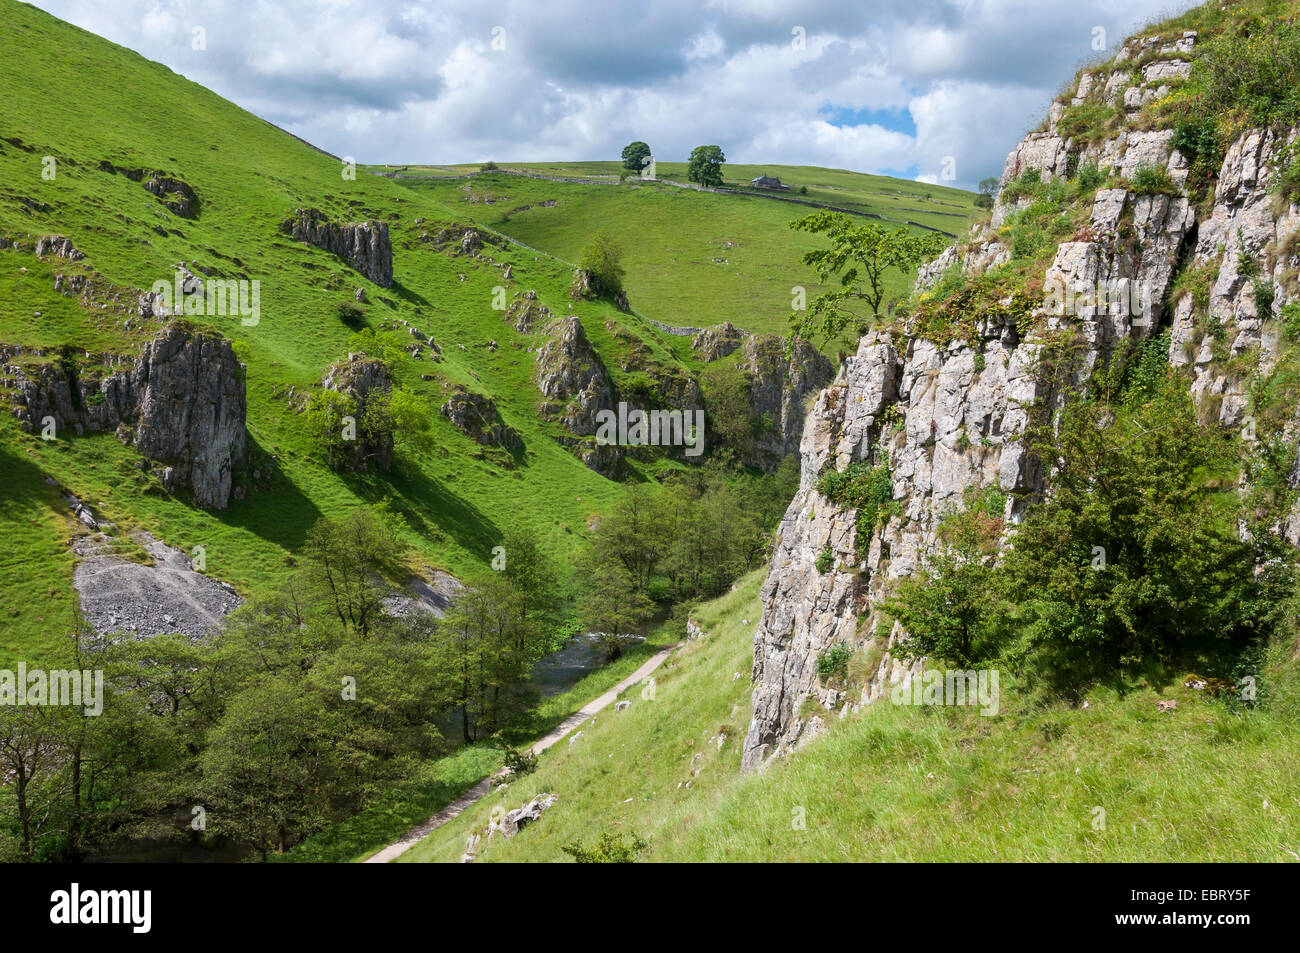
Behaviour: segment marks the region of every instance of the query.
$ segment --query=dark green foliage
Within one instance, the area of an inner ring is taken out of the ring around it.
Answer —
[[[1220,144],[1217,125],[1212,119],[1183,120],[1177,124],[1171,144],[1187,159],[1191,167],[1191,174],[1194,178],[1203,179],[1217,172],[1222,162],[1223,150]]]
[[[1136,673],[1151,663],[1168,663],[1194,654],[1239,649],[1269,634],[1291,583],[1290,562],[1263,532],[1254,543],[1240,541],[1236,534],[1235,462],[1226,437],[1199,427],[1183,385],[1173,381],[1126,417],[1108,423],[1113,411],[1100,404],[1078,403],[1067,409],[1057,435],[1044,434],[1036,449],[1056,470],[1049,499],[1030,513],[999,570],[1008,605],[1011,653],[1046,683],[1064,692],[1096,679]]]
[[[340,301],[336,306],[336,312],[341,322],[350,329],[354,331],[360,331],[366,324],[365,311],[357,303],[350,301]]]
[[[623,293],[625,270],[622,265],[622,250],[605,231],[601,230],[596,233],[584,250],[579,262],[580,272],[588,276],[589,285],[587,291],[591,296],[615,298]]]
[[[859,544],[876,529],[882,515],[886,513],[893,502],[892,476],[888,460],[874,466],[869,461],[859,461],[852,464],[842,472],[829,468],[822,473],[817,484],[818,491],[842,507],[859,510],[858,521]]]
[[[1169,172],[1164,166],[1141,165],[1137,168],[1133,174],[1131,183],[1134,191],[1139,194],[1155,194],[1159,193],[1172,194],[1177,191]]]
[[[1001,512],[989,515],[991,499],[978,499],[975,505],[946,518],[939,529],[939,546],[925,557],[921,572],[903,581],[894,597],[884,603],[884,610],[902,623],[912,637],[900,644],[899,652],[904,658],[938,657],[965,669],[994,655],[998,647],[996,627],[1001,613],[990,595],[995,572],[992,565],[1002,527]]]
[[[815,567],[819,573],[824,574],[830,570],[834,563],[834,556],[833,551],[829,545],[826,545],[820,552],[815,562]]]
[[[687,173],[688,180],[707,187],[721,187],[723,183],[722,167],[726,159],[720,147],[716,145],[703,145],[695,147],[690,154]]]
[[[640,173],[645,165],[645,160],[651,156],[651,149],[644,141],[633,141],[623,148],[621,155],[623,167],[627,172]]]
[[[843,683],[847,677],[849,662],[853,654],[852,648],[843,643],[838,643],[818,656],[817,665],[819,679],[826,685],[833,680],[839,683]]]
[[[996,200],[999,183],[998,177],[989,177],[980,181],[979,186],[979,193],[975,203],[977,207],[987,209],[992,209]]]

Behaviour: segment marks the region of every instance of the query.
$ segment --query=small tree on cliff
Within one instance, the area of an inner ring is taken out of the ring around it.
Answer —
[[[836,280],[841,288],[819,295],[806,310],[792,312],[790,319],[792,327],[791,336],[813,340],[818,333],[828,341],[835,340],[847,327],[860,335],[879,319],[885,301],[887,276],[892,269],[906,277],[923,262],[937,256],[946,244],[938,233],[916,233],[903,225],[893,230],[872,222],[857,224],[841,212],[819,211],[790,223],[792,229],[827,236],[831,247],[808,251],[802,257],[802,261],[813,268],[820,283],[833,284]]]

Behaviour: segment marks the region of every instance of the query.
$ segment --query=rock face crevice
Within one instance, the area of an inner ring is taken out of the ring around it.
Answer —
[[[1239,428],[1249,407],[1249,373],[1267,374],[1279,356],[1277,312],[1298,299],[1300,206],[1279,201],[1270,185],[1298,130],[1247,129],[1226,151],[1211,200],[1199,216],[1186,190],[1189,162],[1173,148],[1171,130],[1122,129],[1104,143],[1076,143],[1056,127],[1068,105],[1098,98],[1131,115],[1172,76],[1187,74],[1195,33],[1168,40],[1130,40],[1110,67],[1082,74],[1076,91],[1052,106],[1046,129],[1029,135],[1008,155],[1002,185],[1034,168],[1045,181],[1069,176],[1083,162],[1112,167],[1126,180],[1141,166],[1163,166],[1178,189],[1175,194],[1138,194],[1123,188],[1100,188],[1093,197],[1087,226],[1059,246],[1042,275],[1042,284],[1091,285],[1127,281],[1139,286],[1148,308],[1055,315],[1044,300],[1021,322],[976,316],[974,338],[948,342],[881,332],[866,335],[829,387],[819,393],[802,427],[800,487],[780,525],[762,597],[763,611],[754,639],[754,707],[741,763],[751,770],[816,734],[831,716],[841,717],[879,696],[907,670],[889,651],[906,632],[885,627],[875,608],[897,580],[912,574],[936,542],[937,523],[973,490],[1004,494],[1006,524],[1015,525],[1044,488],[1044,475],[1022,441],[1032,413],[1054,414],[1068,394],[1078,392],[1119,348],[1169,330],[1168,363],[1184,369],[1204,419]],[[842,508],[817,490],[818,477],[828,466],[841,470],[860,460],[889,467],[894,503],[868,539],[858,539],[857,511]],[[927,289],[954,266],[970,277],[1007,263],[1012,255],[999,229],[1028,199],[998,203],[989,225],[980,225],[918,274],[918,288]],[[879,662],[852,696],[821,683],[816,672],[819,655],[841,642]],[[1190,292],[1170,293],[1181,269],[1212,272],[1207,310]],[[1255,294],[1260,279],[1272,285],[1270,309],[1261,313]],[[1300,504],[1282,534],[1300,546]],[[1258,353],[1258,367],[1244,372],[1228,358]],[[1058,361],[1054,342],[1070,340],[1070,359]],[[1146,50],[1161,56],[1142,68],[1130,66]],[[1292,415],[1289,440],[1300,433],[1299,412]],[[1300,487],[1300,458],[1291,483]],[[1206,321],[1220,329],[1218,344]]]
[[[220,510],[229,503],[234,479],[246,464],[246,389],[244,369],[225,338],[172,324],[145,346],[132,367],[97,378],[83,378],[74,356],[34,366],[13,364],[5,369],[18,390],[16,413],[25,431],[41,432],[50,420],[57,430],[70,430],[75,433],[117,431],[120,437],[149,459],[161,465],[159,477],[170,492],[188,486],[197,505]]]
[[[337,223],[329,221],[323,213],[316,209],[297,209],[293,217],[282,223],[280,229],[295,240],[315,246],[343,258],[355,269],[381,287],[391,287],[393,283],[393,254],[387,223],[373,220],[360,223]]]

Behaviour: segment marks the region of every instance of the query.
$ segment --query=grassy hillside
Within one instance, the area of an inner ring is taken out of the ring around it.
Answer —
[[[364,174],[348,181],[340,163],[158,64],[12,0],[0,2],[0,81],[7,103],[0,129],[0,233],[22,247],[0,251],[0,346],[85,351],[87,366],[103,365],[106,353],[130,357],[153,332],[133,314],[134,297],[115,304],[109,296],[169,279],[181,260],[218,276],[261,281],[261,322],[246,328],[235,318],[203,318],[232,340],[247,368],[250,448],[255,461],[279,460],[273,483],[220,512],[205,512],[168,495],[139,467],[139,457],[110,434],[43,442],[20,432],[8,406],[0,416],[0,510],[13,542],[0,557],[0,661],[34,654],[70,621],[75,605],[67,540],[78,528],[45,478],[55,479],[117,524],[119,534],[141,527],[184,549],[205,545],[208,571],[248,594],[277,586],[312,522],[364,502],[386,501],[407,520],[407,540],[425,562],[460,572],[485,562],[505,523],[531,523],[562,556],[618,490],[552,440],[557,427],[538,420],[533,356],[541,335],[517,335],[491,307],[491,288],[503,283],[511,293],[532,288],[558,314],[568,311],[569,266],[540,254],[489,248],[487,253],[513,266],[513,281],[486,263],[437,251],[417,241],[416,218],[446,219],[440,203],[388,180]],[[353,477],[331,470],[306,436],[289,394],[314,387],[329,364],[346,355],[351,334],[334,310],[360,286],[368,293],[368,324],[380,329],[402,318],[425,332],[443,348],[444,362],[411,362],[408,387],[427,400],[436,448],[405,475]],[[288,239],[276,226],[299,208],[313,205],[338,221],[387,220],[394,245],[395,287],[379,289],[334,256]],[[521,465],[509,467],[453,428],[437,411],[448,388],[457,385],[491,395],[527,444]],[[575,308],[617,379],[619,355],[640,336],[654,359],[673,362],[661,333],[601,305],[578,303]],[[157,169],[190,183],[202,203],[197,219],[177,218],[135,180],[98,168],[103,160],[122,168]],[[66,235],[87,257],[80,263],[34,257],[31,246],[44,235]],[[89,275],[103,292],[86,305],[53,289],[56,273]],[[58,161],[53,179],[42,177],[46,155]]]
[[[1295,644],[1275,647],[1257,709],[1235,709],[1175,683],[1160,692],[1136,684],[1124,692],[1095,689],[1079,707],[1033,705],[1003,672],[1000,714],[984,718],[971,709],[895,706],[886,698],[833,725],[828,733],[758,774],[739,775],[740,745],[749,717],[749,669],[761,571],[696,615],[707,633],[659,669],[654,701],[644,701],[638,688],[625,693],[631,708],[599,715],[572,747],[561,744],[542,755],[539,770],[495,794],[409,851],[403,861],[456,861],[470,832],[484,827],[494,807],[513,809],[542,791],[560,795],[556,805],[510,841],[495,836],[481,852],[481,861],[550,861],[567,859],[560,847],[576,839],[590,845],[602,831],[638,835],[650,844],[641,859],[732,861],[1230,861],[1295,860],[1300,833],[1300,797],[1292,780],[1300,766],[1300,740],[1292,729],[1300,707]],[[1172,712],[1158,712],[1156,701],[1176,700]],[[1098,807],[1104,809],[1104,829],[1094,829]]]
[[[702,194],[668,185],[643,182],[617,184],[618,162],[578,163],[510,163],[504,168],[565,177],[600,177],[605,184],[559,182],[502,173],[459,178],[477,167],[404,167],[400,175],[428,177],[397,179],[416,193],[444,204],[456,216],[473,220],[562,259],[575,262],[596,227],[606,229],[624,249],[628,292],[634,309],[654,319],[675,325],[704,326],[726,320],[751,331],[786,333],[793,285],[802,285],[813,295],[819,288],[799,257],[821,240],[789,229],[789,223],[813,209],[766,196]],[[726,186],[747,189],[750,178],[766,172],[793,186],[785,198],[830,205],[875,216],[886,224],[914,223],[962,236],[978,214],[972,193],[893,178],[811,167],[726,165]],[[685,182],[685,163],[658,163],[657,173],[661,179]],[[890,292],[900,294],[908,282],[894,275]]]

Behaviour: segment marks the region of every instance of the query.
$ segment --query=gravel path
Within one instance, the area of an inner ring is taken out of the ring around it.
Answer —
[[[454,801],[408,832],[400,839],[365,859],[364,863],[388,863],[399,857],[434,830],[456,817],[489,793],[497,780],[505,775],[505,768],[480,781]],[[635,672],[567,718],[559,726],[533,745],[530,752],[538,754],[556,744],[589,718],[614,703],[620,693],[646,678],[658,668],[678,646],[673,645],[659,651],[639,667]]]

